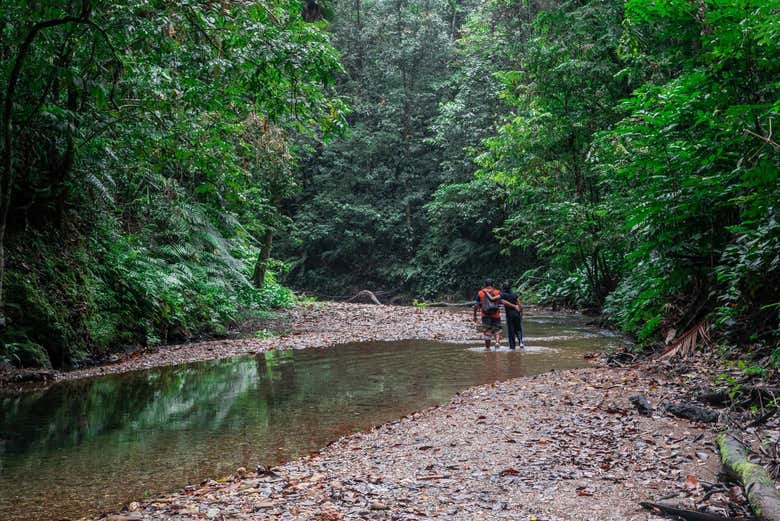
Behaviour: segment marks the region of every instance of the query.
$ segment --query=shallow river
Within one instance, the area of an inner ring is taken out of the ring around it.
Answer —
[[[276,464],[315,451],[345,433],[366,428],[431,405],[446,402],[458,391],[475,385],[558,369],[584,366],[583,352],[605,349],[620,339],[585,325],[584,317],[566,314],[537,313],[525,319],[526,352],[486,352],[477,341],[458,343],[414,341],[347,344],[324,350],[274,351],[251,357],[240,357],[64,383],[40,392],[0,397],[0,519],[10,521],[73,518],[119,508],[130,500],[174,491],[187,484],[230,474],[237,468]]]

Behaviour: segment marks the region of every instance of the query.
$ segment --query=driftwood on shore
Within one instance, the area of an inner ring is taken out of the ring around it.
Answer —
[[[463,302],[456,302],[452,303],[448,302],[441,302],[425,303],[425,307],[469,307],[474,305],[474,301],[467,301]]]
[[[751,506],[758,518],[767,521],[780,521],[780,494],[775,487],[775,483],[762,466],[753,463],[748,460],[748,450],[732,433],[728,432],[718,436],[718,444],[723,465],[731,475],[742,483]]]

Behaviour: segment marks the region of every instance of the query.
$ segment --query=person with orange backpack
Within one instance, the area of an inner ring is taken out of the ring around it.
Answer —
[[[484,288],[480,289],[475,299],[473,314],[474,321],[480,326],[480,320],[477,319],[477,310],[480,309],[481,313],[481,327],[486,349],[490,349],[492,340],[495,339],[496,350],[500,347],[501,317],[499,304],[500,300],[500,291],[493,287],[493,281],[490,279],[486,279]]]

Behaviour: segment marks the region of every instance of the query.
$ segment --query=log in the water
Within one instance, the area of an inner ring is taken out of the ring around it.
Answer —
[[[743,485],[752,509],[759,519],[767,521],[780,521],[780,494],[775,487],[775,483],[763,467],[748,461],[748,449],[728,431],[718,437],[718,444],[723,464],[731,475],[740,481]]]

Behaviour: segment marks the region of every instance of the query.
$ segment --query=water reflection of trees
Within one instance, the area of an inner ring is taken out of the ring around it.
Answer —
[[[321,421],[343,413],[342,421],[349,423],[350,415],[394,404],[411,405],[447,399],[457,388],[525,373],[524,358],[493,355],[458,361],[439,347],[430,347],[429,352],[421,352],[419,342],[400,342],[384,346],[349,345],[326,351],[273,351],[251,358],[245,357],[73,382],[30,394],[0,397],[0,450],[8,454],[73,447],[107,436],[117,443],[151,441],[158,435],[177,431],[215,433],[227,430],[250,429],[257,438],[274,426],[301,429],[316,428]]]
[[[291,351],[271,351],[253,358],[239,358],[66,383],[46,390],[0,399],[0,439],[4,440],[5,455],[76,447],[108,436],[118,445],[128,442],[151,442],[154,437],[177,431],[204,432],[213,433],[250,426],[261,431],[275,425],[291,425],[301,421],[310,426],[316,425],[318,414],[332,415],[344,407],[364,403],[380,405],[388,391],[390,400],[409,398],[407,386],[414,387],[428,377],[422,364],[412,371],[399,369],[396,365],[373,367],[370,354],[356,346],[347,352],[295,353]]]
[[[6,441],[6,453],[74,446],[108,434],[117,436],[117,442],[136,438],[143,433],[176,430],[214,430],[230,420],[236,411],[235,403],[257,386],[258,374],[253,359],[232,359],[227,361],[215,362],[72,382],[56,386],[46,390],[19,396],[5,397],[0,400],[0,434]],[[264,413],[264,407],[254,407],[254,413]]]

